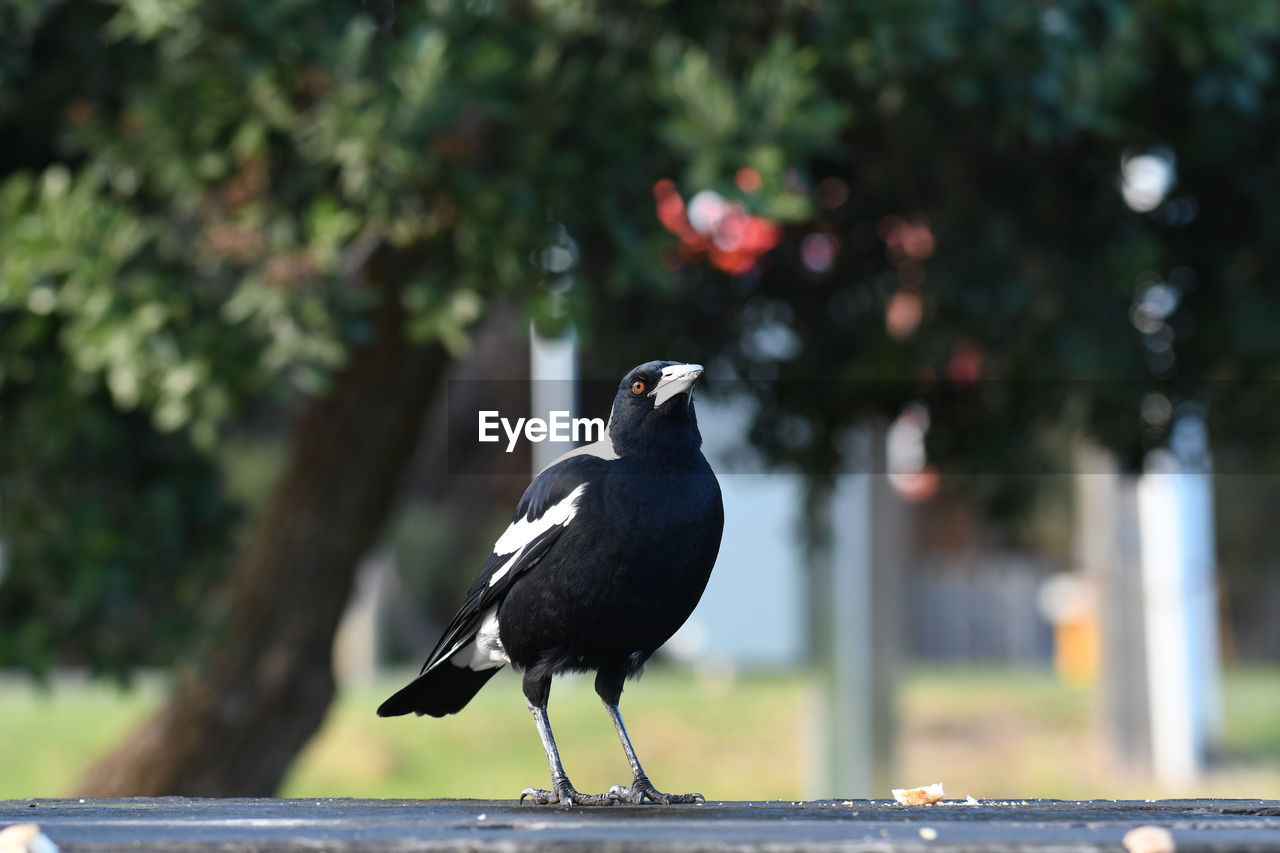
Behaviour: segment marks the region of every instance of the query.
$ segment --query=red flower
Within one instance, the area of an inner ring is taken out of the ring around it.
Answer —
[[[674,182],[664,178],[653,186],[658,219],[664,227],[680,239],[682,256],[691,261],[705,254],[712,264],[722,270],[736,275],[748,272],[763,254],[776,246],[782,239],[782,230],[770,220],[752,215],[739,203],[727,200],[710,190],[696,194],[687,207]]]

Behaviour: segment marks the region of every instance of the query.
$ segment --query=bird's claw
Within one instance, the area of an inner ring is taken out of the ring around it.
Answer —
[[[625,801],[612,790],[602,794],[586,794],[576,791],[567,781],[563,784],[556,785],[554,790],[524,788],[519,799],[522,804],[527,797],[536,805],[545,805],[558,804],[568,806],[611,806]]]
[[[654,803],[663,805],[674,804],[682,804],[705,803],[705,798],[701,793],[668,794],[657,790],[644,775],[635,779],[630,787],[619,786],[615,785],[610,789],[609,794],[618,797],[620,801],[635,805],[642,804],[646,799]]]
[[[545,805],[559,802],[557,795],[552,791],[528,787],[522,790],[519,800],[522,804],[526,798],[531,798],[532,803],[538,805]]]

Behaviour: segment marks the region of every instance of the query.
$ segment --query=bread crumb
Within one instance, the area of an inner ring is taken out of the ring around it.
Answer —
[[[39,826],[33,823],[14,824],[0,831],[0,853],[58,853],[59,849],[48,837],[41,832]]]
[[[918,831],[920,836],[923,840],[930,841],[935,840],[938,836],[937,830],[931,827],[921,827]]]
[[[895,800],[899,803],[905,805],[931,805],[941,800],[945,795],[942,783],[938,782],[925,786],[907,789],[893,789],[892,793]]]
[[[1123,836],[1122,843],[1128,853],[1173,853],[1176,849],[1176,844],[1170,832],[1163,827],[1152,825],[1144,825],[1130,830]]]

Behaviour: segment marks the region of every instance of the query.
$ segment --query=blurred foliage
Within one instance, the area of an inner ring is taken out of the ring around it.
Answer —
[[[180,625],[198,622],[205,560],[226,555],[225,498],[207,466],[229,423],[263,395],[321,394],[349,348],[369,338],[370,279],[388,252],[414,268],[402,293],[411,335],[465,353],[469,329],[495,297],[520,302],[535,316],[553,319],[564,309],[530,258],[566,231],[591,242],[602,290],[621,293],[640,279],[662,284],[648,179],[684,157],[704,176],[745,155],[778,187],[786,167],[835,133],[841,111],[821,96],[814,55],[784,33],[766,40],[758,70],[746,80],[720,78],[713,55],[659,3],[616,14],[578,3],[493,4],[431,3],[168,2],[18,0],[0,7],[0,131],[9,152],[0,171],[0,320],[7,331],[0,383],[8,457],[0,492],[0,534],[9,545],[9,571],[0,587],[6,635],[36,637],[0,651],[0,663],[42,668],[58,658],[114,669],[181,652]],[[168,587],[163,626],[145,625],[100,639],[116,623],[90,604],[74,607],[66,620],[47,619],[75,599],[132,613],[156,603],[147,591],[153,572]],[[147,483],[109,468],[134,464],[148,441],[170,454],[152,470],[166,515],[142,511]],[[803,215],[805,202],[788,189],[769,196],[774,215]],[[92,480],[93,464],[104,468],[100,488],[68,489],[60,485]],[[36,449],[17,453],[24,427]],[[160,560],[149,550],[176,541]],[[45,417],[58,404],[67,416]]]
[[[1220,468],[1244,473],[1276,462],[1267,424],[1274,419],[1280,337],[1264,331],[1280,313],[1280,210],[1271,201],[1280,190],[1277,152],[1280,7],[1265,3],[1097,2],[821,4],[779,12],[820,81],[809,115],[841,117],[836,147],[826,141],[784,168],[790,191],[809,200],[812,213],[750,274],[733,276],[675,257],[675,291],[655,289],[593,314],[596,352],[627,362],[649,356],[652,343],[626,331],[638,326],[669,344],[669,357],[713,362],[709,377],[741,377],[760,411],[750,438],[773,458],[823,479],[841,467],[844,430],[868,417],[893,418],[911,401],[923,401],[932,414],[928,448],[949,482],[1007,515],[1025,508],[1044,471],[1070,471],[1070,459],[1052,457],[1063,435],[1091,434],[1136,469],[1148,449],[1164,446],[1182,405],[1205,408]],[[725,24],[715,74],[697,88],[704,93],[723,90],[714,79],[750,79],[766,46]],[[1142,154],[1167,163],[1171,181],[1149,207],[1127,205],[1123,164]],[[733,168],[755,164],[742,155],[721,165],[718,182],[692,171],[689,192],[709,186],[750,203],[755,196],[732,187]]]
[[[49,318],[16,324],[12,315],[0,314],[0,361],[28,364],[21,380],[10,376],[0,397],[0,543],[0,665],[19,664],[43,676],[56,665],[76,665],[125,679],[133,667],[168,665],[217,615],[212,591],[222,572],[227,540],[236,516],[221,496],[221,475],[213,463],[180,435],[159,434],[144,414],[114,410],[104,391],[80,384],[70,363],[54,357],[57,324]]]
[[[112,642],[90,639],[117,614],[164,610],[164,655],[175,654],[225,544],[226,501],[207,460],[251,399],[325,393],[331,373],[369,334],[370,280],[386,252],[413,266],[403,293],[411,334],[465,355],[469,331],[495,300],[514,301],[545,323],[577,322],[593,363],[609,374],[655,354],[712,361],[717,374],[748,378],[761,410],[751,438],[773,458],[823,478],[839,466],[841,431],[923,397],[933,411],[932,452],[959,470],[1036,469],[1039,431],[1078,424],[1134,460],[1166,435],[1137,416],[1149,383],[1195,378],[1220,384],[1174,387],[1172,403],[1274,377],[1277,257],[1276,46],[1280,8],[1270,3],[1119,2],[704,5],[655,2],[618,7],[577,0],[511,2],[300,0],[9,0],[0,10],[0,327],[4,332],[0,390],[5,467],[0,483],[0,531],[11,552],[0,593],[5,635],[35,637],[0,647],[0,662],[43,668],[59,655],[114,669],[160,654],[137,633]],[[748,273],[731,276],[679,255],[655,216],[652,186],[667,177],[687,196],[706,189],[786,227],[784,242]],[[1126,206],[1120,187],[1122,158],[1169,151],[1177,178],[1163,201],[1143,213]],[[1157,322],[1134,323],[1153,285],[1171,288],[1176,307]],[[1214,439],[1229,443],[1242,420],[1215,396],[1210,412]],[[1022,495],[991,495],[1015,507]]]

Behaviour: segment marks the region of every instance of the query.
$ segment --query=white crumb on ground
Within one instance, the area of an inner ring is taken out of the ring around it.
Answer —
[[[938,782],[930,785],[906,789],[893,789],[892,794],[895,800],[902,805],[931,805],[941,800],[945,795],[942,783]]]
[[[1163,827],[1152,825],[1145,825],[1131,829],[1123,836],[1122,844],[1128,853],[1173,853],[1176,849],[1176,844],[1170,832]]]

